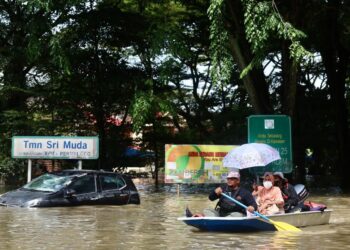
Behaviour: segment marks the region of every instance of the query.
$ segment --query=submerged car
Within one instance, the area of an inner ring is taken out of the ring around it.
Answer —
[[[80,205],[115,205],[140,204],[140,198],[136,188],[130,177],[118,173],[101,171],[87,170],[65,170],[59,172],[47,173],[38,177],[17,190],[8,192],[0,196],[0,206],[33,207],[75,206]]]

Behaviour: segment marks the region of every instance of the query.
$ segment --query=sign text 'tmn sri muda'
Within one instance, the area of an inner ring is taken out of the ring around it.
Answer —
[[[44,136],[14,136],[12,139],[12,158],[28,158],[32,159],[36,158],[45,159],[97,159],[99,154],[99,150],[98,137],[68,137],[52,136],[48,137]]]

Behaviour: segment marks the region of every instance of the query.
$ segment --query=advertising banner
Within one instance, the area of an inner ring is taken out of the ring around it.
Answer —
[[[80,137],[42,136],[14,136],[12,139],[12,158],[40,159],[98,159],[99,153],[99,142],[98,137]]]
[[[228,145],[181,145],[167,144],[165,147],[165,183],[222,183],[226,181],[227,174],[231,169],[222,166],[222,161],[224,156],[236,146]]]

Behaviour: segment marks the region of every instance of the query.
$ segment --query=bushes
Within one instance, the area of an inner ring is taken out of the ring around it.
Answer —
[[[26,169],[27,169],[25,161],[21,159],[13,159],[9,157],[5,156],[4,158],[4,156],[0,158],[0,175],[3,180],[4,180],[6,185],[17,185],[22,184],[25,182],[26,178]]]

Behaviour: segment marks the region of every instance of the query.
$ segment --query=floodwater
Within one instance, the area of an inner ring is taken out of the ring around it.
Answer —
[[[141,190],[141,205],[113,206],[89,206],[61,208],[12,208],[0,207],[0,249],[125,249],[129,250],[136,249],[252,249],[350,249],[350,196],[346,195],[328,196],[310,196],[309,200],[326,204],[334,210],[329,225],[316,226],[303,228],[301,233],[272,232],[250,233],[225,233],[201,232],[176,219],[184,214],[184,208],[188,205],[193,212],[201,212],[203,208],[215,206],[215,202],[210,202],[205,194],[180,194],[165,192],[152,192]]]

